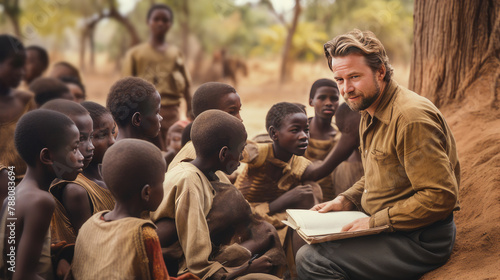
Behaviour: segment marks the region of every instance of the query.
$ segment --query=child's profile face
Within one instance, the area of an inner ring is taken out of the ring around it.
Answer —
[[[146,109],[144,114],[142,114],[141,127],[144,135],[148,137],[153,138],[157,136],[160,131],[161,126],[161,122],[163,119],[160,114],[161,102],[161,98],[158,92],[155,93],[151,99],[148,103],[148,108]]]
[[[102,163],[102,161],[104,154],[110,146],[111,147],[115,142],[115,133],[116,125],[113,119],[111,114],[104,114],[95,120],[93,129],[94,129],[93,137],[92,142],[95,148],[93,157],[92,161],[96,163]]]
[[[80,138],[79,139],[80,143],[79,144],[79,149],[84,158],[83,163],[84,161],[84,169],[88,166],[92,160],[94,152],[94,147],[92,142],[93,132],[93,122],[89,114],[82,114],[84,115],[71,116],[71,118],[76,125],[79,131]]]
[[[150,16],[148,20],[148,25],[150,30],[153,35],[162,35],[166,34],[169,30],[171,26],[172,22],[171,18],[172,18],[170,13],[167,9],[158,8],[153,11]]]
[[[231,174],[237,169],[240,164],[240,160],[243,158],[242,154],[244,149],[246,145],[246,141],[247,137],[245,134],[244,141],[240,142],[237,146],[233,147],[229,147],[226,157],[223,163],[223,167],[222,171],[226,173],[227,174]]]
[[[273,140],[275,147],[284,152],[301,156],[304,154],[308,146],[309,128],[307,120],[307,116],[303,113],[296,113],[286,116],[283,120],[280,129],[276,130]]]
[[[240,115],[241,107],[241,100],[238,94],[236,93],[230,92],[232,93],[225,94],[221,99],[219,102],[218,110],[219,109],[226,112],[242,121],[243,121]]]
[[[75,180],[78,174],[81,173],[84,166],[83,162],[84,158],[79,149],[80,138],[80,134],[78,129],[75,125],[71,125],[67,130],[64,137],[65,141],[63,145],[53,153],[53,163],[52,167],[57,177],[58,178],[71,181]]]
[[[310,105],[314,107],[315,111],[315,116],[327,119],[331,119],[334,115],[339,105],[339,93],[337,89],[333,87],[327,86],[324,86],[317,88],[314,98],[310,100]]]
[[[26,56],[24,51],[13,54],[0,63],[0,85],[11,88],[16,88],[20,83],[23,78],[24,74],[24,67]]]

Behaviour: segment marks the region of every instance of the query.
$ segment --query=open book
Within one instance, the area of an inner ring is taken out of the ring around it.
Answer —
[[[367,215],[359,211],[337,211],[325,213],[320,213],[316,211],[296,209],[286,209],[287,216],[287,220],[282,222],[294,229],[308,244],[318,243],[342,239],[379,233],[389,228],[387,225],[385,226],[350,232],[340,232],[343,226],[359,218],[368,217]]]

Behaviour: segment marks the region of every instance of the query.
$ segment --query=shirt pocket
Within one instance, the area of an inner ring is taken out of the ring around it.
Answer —
[[[371,192],[385,192],[398,189],[409,184],[408,178],[404,169],[395,153],[384,152],[378,149],[373,149],[368,156],[367,168],[365,178],[371,187]]]

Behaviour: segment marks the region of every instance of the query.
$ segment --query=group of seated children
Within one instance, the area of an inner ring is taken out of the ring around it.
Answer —
[[[179,121],[170,127],[166,152],[152,144],[161,130],[161,97],[154,85],[141,78],[126,77],[117,81],[109,90],[105,107],[92,101],[79,102],[86,98],[79,71],[67,63],[58,63],[50,75],[61,79],[40,77],[47,67],[47,57],[35,47],[26,53],[31,64],[38,58],[40,62],[25,80],[26,85],[34,94],[34,98],[17,89],[22,77],[17,71],[24,66],[26,55],[20,41],[8,35],[0,35],[0,46],[9,51],[0,53],[0,179],[1,193],[4,199],[0,229],[1,236],[0,279],[266,279],[295,278],[294,255],[305,242],[281,222],[290,208],[308,209],[323,200],[332,198],[362,176],[359,155],[359,114],[351,111],[345,104],[339,105],[339,91],[334,81],[322,79],[313,83],[308,103],[314,107],[315,115],[308,119],[304,109],[292,103],[282,102],[273,105],[266,116],[265,125],[270,141],[258,143],[249,140],[240,114],[241,98],[232,86],[217,82],[205,83],[196,90],[192,98],[193,122]],[[331,125],[335,115],[336,126]]]

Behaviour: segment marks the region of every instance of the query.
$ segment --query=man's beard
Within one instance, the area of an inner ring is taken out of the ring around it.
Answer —
[[[353,104],[347,100],[346,101],[347,105],[351,108],[351,110],[359,112],[360,111],[366,110],[368,108],[377,100],[381,93],[380,88],[376,80],[376,78],[374,74],[373,76],[375,87],[375,94],[370,97],[366,98],[364,96],[360,96],[361,100],[361,102],[357,105]]]

